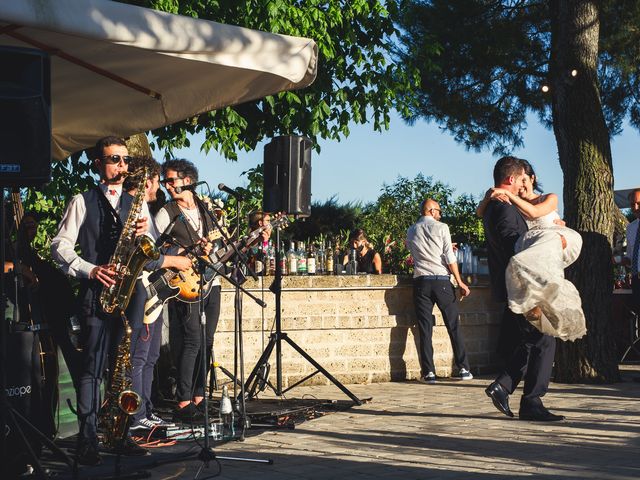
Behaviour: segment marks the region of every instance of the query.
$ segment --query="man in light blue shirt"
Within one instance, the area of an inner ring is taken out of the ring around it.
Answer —
[[[460,276],[448,226],[440,221],[441,211],[439,204],[432,199],[426,199],[421,206],[422,217],[408,229],[406,244],[413,258],[414,264],[414,301],[420,341],[419,357],[422,371],[419,381],[430,384],[436,383],[435,367],[433,359],[432,333],[434,324],[433,307],[435,303],[440,310],[451,341],[458,372],[458,378],[469,381],[472,377],[462,335],[459,326],[459,312],[454,287],[449,279],[452,273],[464,298],[471,292]]]

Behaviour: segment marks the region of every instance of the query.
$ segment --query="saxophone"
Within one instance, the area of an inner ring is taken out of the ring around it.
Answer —
[[[137,186],[137,190],[126,221],[124,225],[114,252],[110,259],[109,263],[116,272],[115,284],[108,288],[103,288],[100,297],[100,304],[105,313],[112,313],[117,310],[124,312],[131,298],[137,279],[146,263],[151,260],[156,260],[159,256],[159,251],[152,239],[145,235],[136,237],[136,223],[142,208],[144,200],[146,181],[148,177],[148,170],[143,167],[135,171],[123,175],[128,176],[140,176],[140,180]]]
[[[106,392],[105,399],[100,415],[100,422],[104,431],[103,443],[108,448],[112,449],[122,444],[128,431],[130,417],[139,411],[142,405],[142,397],[132,389],[131,374],[130,348],[131,328],[123,314],[125,333],[124,338],[118,347],[117,356],[110,387]]]

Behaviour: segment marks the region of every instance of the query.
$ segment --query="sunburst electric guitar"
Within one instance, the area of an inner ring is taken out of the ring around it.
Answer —
[[[187,270],[182,272],[169,268],[162,268],[151,273],[143,272],[141,280],[147,292],[147,300],[145,304],[143,320],[145,324],[153,323],[159,316],[165,303],[170,299],[176,297],[185,303],[194,303],[200,301],[200,275],[196,270],[195,265]],[[208,267],[204,274],[204,286],[202,295],[206,298],[210,291],[211,284],[216,275],[216,270],[221,268],[235,255],[235,250],[245,253],[266,228],[285,228],[288,224],[288,218],[284,216],[273,220],[270,225],[257,228],[233,244],[235,248],[230,244],[215,251],[206,259],[214,265],[215,269]],[[189,254],[197,264],[197,255]]]

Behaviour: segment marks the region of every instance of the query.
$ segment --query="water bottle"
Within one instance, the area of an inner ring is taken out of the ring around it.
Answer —
[[[235,433],[233,409],[229,395],[227,386],[225,384],[222,389],[222,396],[220,402],[220,415],[222,423],[223,432],[222,433],[223,439],[228,440],[232,439]]]

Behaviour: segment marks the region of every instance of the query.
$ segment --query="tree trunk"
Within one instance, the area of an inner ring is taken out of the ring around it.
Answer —
[[[564,175],[564,215],[569,226],[581,233],[584,242],[580,259],[567,271],[567,277],[575,284],[581,295],[588,331],[585,337],[575,342],[559,342],[556,358],[555,380],[562,382],[611,382],[619,380],[618,362],[611,326],[611,311],[613,276],[611,256],[616,209],[613,198],[613,182],[610,140],[604,117],[598,88],[597,69],[599,29],[599,15],[598,2],[593,0],[553,0],[551,13],[552,29],[552,48],[550,70],[553,124],[561,167]]]

